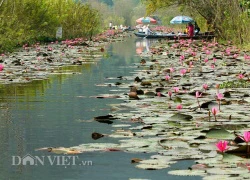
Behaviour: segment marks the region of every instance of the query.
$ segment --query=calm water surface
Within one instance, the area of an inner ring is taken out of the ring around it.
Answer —
[[[91,97],[101,94],[107,94],[116,87],[100,86],[95,85],[116,82],[119,80],[107,80],[107,77],[129,76],[134,69],[133,63],[139,62],[140,58],[136,56],[136,52],[147,51],[147,46],[151,44],[143,40],[143,42],[136,40],[132,37],[123,42],[111,44],[108,48],[109,57],[105,58],[94,64],[66,68],[80,73],[69,75],[52,75],[48,80],[40,81],[35,81],[30,84],[1,86],[0,91],[0,154],[0,180],[31,180],[35,179],[42,180],[78,180],[82,179],[91,180],[103,179],[108,180],[127,179],[132,178],[159,179],[193,179],[195,178],[172,176],[166,172],[171,169],[186,169],[194,162],[190,161],[184,161],[174,165],[167,169],[152,171],[148,171],[135,168],[130,162],[131,158],[149,158],[151,154],[140,154],[120,152],[89,152],[78,155],[77,163],[83,161],[87,163],[85,166],[75,165],[65,166],[60,163],[52,165],[47,161],[42,165],[12,165],[13,161],[13,156],[23,157],[28,154],[39,157],[56,155],[42,151],[35,151],[35,149],[43,147],[69,147],[81,144],[97,142],[102,143],[115,143],[119,140],[108,138],[102,138],[95,141],[91,138],[91,132],[111,133],[113,129],[111,125],[100,123],[94,121],[88,122],[96,116],[106,115],[111,112],[109,104],[116,104],[122,102],[122,100],[114,99],[99,99]],[[15,163],[18,164],[18,158],[15,158]],[[138,51],[138,46],[141,46]],[[195,179],[202,179],[198,177]]]

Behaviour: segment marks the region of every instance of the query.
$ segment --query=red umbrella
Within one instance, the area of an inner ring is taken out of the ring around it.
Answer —
[[[157,22],[158,21],[153,18],[149,17],[142,17],[138,19],[137,18],[136,23],[141,24],[156,24]]]

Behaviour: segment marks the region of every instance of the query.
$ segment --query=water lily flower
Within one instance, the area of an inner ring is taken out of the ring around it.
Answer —
[[[218,151],[222,153],[229,149],[228,145],[228,141],[224,141],[220,140],[217,144],[216,142],[216,146],[218,150]]]
[[[168,91],[168,94],[171,100],[172,95],[172,91]]]
[[[239,136],[240,138],[248,144],[249,141],[250,143],[250,132],[249,131],[245,131],[243,134],[243,136]]]
[[[174,68],[172,66],[170,69],[171,74],[172,73],[174,72]]]
[[[186,73],[188,71],[185,69],[181,69],[180,72],[183,77]]]
[[[206,55],[210,55],[211,53],[211,51],[207,50],[206,51]]]
[[[215,120],[216,122],[217,120],[216,119],[216,115],[219,111],[216,107],[212,107],[211,111],[214,116]]]
[[[234,54],[233,57],[234,58],[236,59],[238,56],[238,54]]]
[[[182,62],[185,58],[185,56],[183,55],[182,56],[181,54],[180,59]]]
[[[180,104],[176,106],[177,111],[178,110],[180,110],[184,107]]]
[[[199,91],[196,91],[196,97],[198,105],[201,111],[201,107],[198,99],[199,98],[202,96],[202,93],[199,94]]]
[[[177,87],[173,87],[175,93],[178,93],[179,92],[179,88]]]
[[[221,93],[217,93],[216,96],[217,94],[217,99],[219,102],[219,109],[220,111],[220,106],[221,102],[220,104],[221,100],[222,98],[223,100],[224,95]]]
[[[2,64],[0,64],[0,70],[1,72],[4,68],[4,65]]]
[[[199,94],[199,91],[196,91],[196,98],[198,98],[202,96],[202,93]]]
[[[208,89],[208,85],[207,84],[203,84],[202,86],[205,91]]]
[[[244,59],[246,60],[250,60],[250,55],[244,54]]]
[[[221,100],[222,98],[223,100],[224,95],[221,93],[217,93],[216,96],[217,94],[217,99]]]
[[[243,79],[244,77],[244,75],[243,74],[239,74],[238,77],[239,79]]]
[[[204,62],[207,63],[209,61],[207,57],[205,60],[204,58]]]
[[[168,75],[165,76],[166,81],[169,81],[171,77]]]
[[[195,67],[193,65],[193,62],[191,60],[189,63],[189,68]]]

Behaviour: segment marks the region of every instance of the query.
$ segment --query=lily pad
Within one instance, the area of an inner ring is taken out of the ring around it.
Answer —
[[[170,117],[171,120],[182,121],[190,121],[193,117],[190,115],[188,115],[180,113],[177,113]]]
[[[205,176],[207,174],[205,170],[172,170],[174,171],[169,171],[168,174],[182,176]]]
[[[224,129],[222,129],[224,128],[220,129],[213,128],[209,130],[208,131],[206,135],[207,138],[221,139],[225,139],[230,140],[234,139],[235,136],[231,133]]]

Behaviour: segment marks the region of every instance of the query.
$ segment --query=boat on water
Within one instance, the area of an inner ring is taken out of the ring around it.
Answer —
[[[137,37],[146,38],[166,38],[174,40],[175,39],[190,39],[190,37],[186,34],[182,34],[166,33],[157,32],[150,34],[146,34],[143,32],[134,32],[134,33]],[[211,39],[215,37],[214,34],[210,33],[203,33],[196,35],[191,38],[193,39]]]

